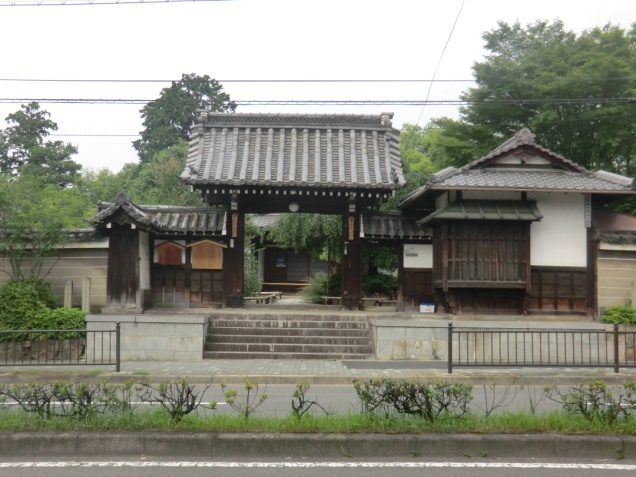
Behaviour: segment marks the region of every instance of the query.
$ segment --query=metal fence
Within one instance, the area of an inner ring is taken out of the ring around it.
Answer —
[[[452,373],[453,367],[603,367],[612,367],[617,374],[621,367],[636,367],[636,331],[619,331],[619,327],[615,324],[612,331],[596,330],[512,329],[455,328],[451,322],[448,326],[448,372]]]
[[[0,366],[85,365],[114,365],[116,373],[120,371],[121,332],[120,323],[117,323],[114,330],[95,331],[81,330],[12,330],[0,331]]]

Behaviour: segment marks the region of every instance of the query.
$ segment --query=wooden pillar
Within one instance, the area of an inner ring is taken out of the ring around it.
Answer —
[[[225,251],[223,266],[225,279],[224,282],[224,297],[225,306],[232,308],[242,308],[244,305],[243,295],[244,287],[244,233],[245,217],[244,210],[233,202],[232,210],[230,211],[229,224],[228,223],[230,240],[228,247]]]
[[[349,208],[349,209],[343,216],[343,243],[341,268],[342,284],[342,306],[346,309],[355,310],[360,308],[362,301],[362,245],[360,237],[360,216],[354,203]]]
[[[139,243],[138,232],[129,225],[119,225],[113,222],[109,235],[109,246],[106,309],[127,309],[133,311],[140,311],[141,307],[138,302],[139,276]]]

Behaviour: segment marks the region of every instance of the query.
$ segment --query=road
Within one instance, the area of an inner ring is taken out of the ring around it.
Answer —
[[[104,459],[96,462],[34,461],[23,462],[19,461],[0,462],[0,472],[3,477],[20,477],[27,475],[37,477],[85,477],[88,471],[92,477],[171,477],[177,475],[192,477],[206,476],[225,477],[297,477],[300,473],[305,477],[321,477],[325,475],[332,477],[384,477],[389,474],[393,477],[419,477],[423,476],[444,477],[477,476],[500,477],[534,477],[540,472],[543,477],[613,477],[633,475],[636,470],[636,462],[592,462],[552,461],[548,463],[539,462],[485,461],[427,461],[416,459],[405,461],[353,461],[347,460],[333,461],[235,462],[211,461],[156,461],[144,459],[125,461]]]
[[[505,411],[529,410],[531,400],[536,403],[542,396],[543,386],[491,386],[476,385],[473,389],[473,399],[470,404],[471,411],[478,415],[494,409],[494,413]],[[342,414],[350,412],[360,412],[360,403],[353,385],[316,385],[309,388],[305,396],[308,401],[315,401],[327,411]],[[291,411],[291,405],[292,397],[297,387],[293,385],[261,385],[258,390],[258,396],[265,392],[268,396],[256,413],[263,416],[287,416]],[[206,405],[213,401],[217,402],[217,412],[224,413],[234,413],[232,409],[227,403],[220,385],[213,385],[206,390],[205,386],[196,384],[195,389],[200,396],[203,392],[202,404]],[[544,399],[537,406],[538,412],[542,412],[561,409],[557,396],[554,400]],[[238,391],[237,401],[245,398],[245,391],[242,385],[230,385],[226,388]],[[561,392],[566,392],[569,386],[560,386],[556,388]],[[322,413],[318,407],[313,406],[313,412]],[[209,412],[202,408],[196,412]]]
[[[530,398],[535,402],[541,397],[543,386],[526,386],[522,388],[515,386],[501,386],[493,387],[476,385],[473,389],[473,400],[470,405],[472,411],[478,414],[497,406],[495,412],[525,410],[530,410]],[[316,385],[311,387],[306,394],[306,398],[317,402],[328,411],[337,413],[358,412],[360,408],[359,401],[353,385]],[[258,391],[267,393],[268,398],[260,408],[259,415],[284,416],[291,412],[291,402],[296,386],[290,385],[269,385],[260,387]],[[217,401],[217,408],[220,413],[233,412],[231,408],[225,404],[225,399],[219,385],[213,385],[205,393],[203,402]],[[545,399],[538,405],[538,412],[561,409],[560,403],[553,400]],[[239,391],[239,396],[244,395],[244,390],[241,385],[232,385],[227,388]],[[565,392],[569,386],[559,386],[559,392]],[[203,391],[203,386],[197,386],[198,393]]]

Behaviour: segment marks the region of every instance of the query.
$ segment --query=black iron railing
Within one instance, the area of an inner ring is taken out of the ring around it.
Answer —
[[[0,366],[85,365],[114,365],[116,373],[120,371],[121,357],[121,330],[120,323],[116,323],[115,330],[8,330],[0,331]]]
[[[621,367],[636,367],[636,331],[620,331],[616,324],[611,331],[595,330],[514,329],[456,328],[449,322],[448,329],[448,372],[452,374],[453,366],[467,367],[612,367],[617,374]]]

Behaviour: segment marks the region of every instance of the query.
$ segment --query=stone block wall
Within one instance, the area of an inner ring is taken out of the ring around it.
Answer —
[[[207,315],[88,315],[87,320],[87,330],[114,330],[118,321],[121,327],[121,361],[184,361],[201,360],[203,356],[203,349],[208,320]],[[102,349],[114,349],[114,344],[106,341],[92,342],[87,342],[87,352],[90,357],[94,351],[99,356]]]

